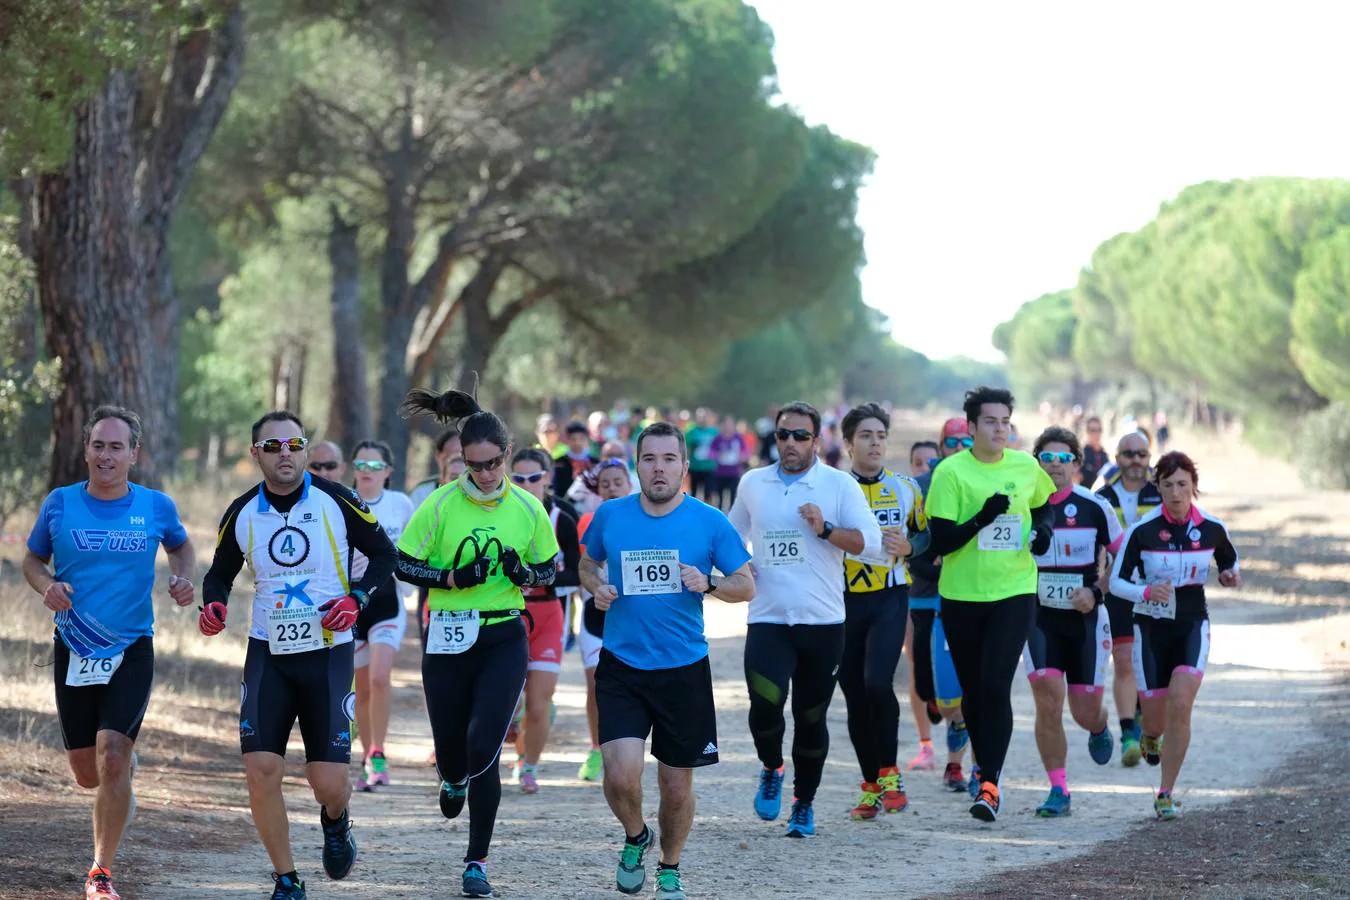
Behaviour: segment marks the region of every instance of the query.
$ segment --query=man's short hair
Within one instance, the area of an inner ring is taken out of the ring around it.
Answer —
[[[821,414],[815,407],[804,401],[792,401],[779,408],[774,420],[775,428],[785,415],[800,415],[808,417],[812,421],[814,434],[819,436],[821,429]]]
[[[678,442],[681,459],[686,461],[687,457],[686,439],[683,432],[675,425],[666,421],[657,421],[644,428],[638,437],[636,444],[636,456],[641,459],[643,442],[649,437],[657,437],[672,436],[676,438]]]
[[[1014,407],[1014,396],[1009,390],[987,386],[982,386],[966,392],[963,408],[967,422],[972,424],[977,421],[983,406],[987,404],[1005,405],[1011,414]]]
[[[575,434],[584,434],[589,436],[589,430],[585,422],[578,420],[570,420],[565,428],[565,434],[568,436]]]
[[[102,405],[95,409],[85,424],[83,431],[84,443],[88,444],[91,438],[93,428],[101,421],[108,419],[118,419],[122,421],[128,426],[130,434],[130,447],[135,448],[140,446],[142,438],[142,422],[137,413],[124,407],[113,405]]]
[[[270,422],[289,421],[295,423],[303,433],[305,428],[300,418],[295,414],[287,410],[274,410],[266,413],[253,424],[251,432],[252,442],[256,443],[259,439],[261,429]]]

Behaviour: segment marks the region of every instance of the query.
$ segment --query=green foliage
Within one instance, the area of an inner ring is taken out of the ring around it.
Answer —
[[[1082,400],[1081,385],[1085,379],[1074,351],[1075,335],[1078,324],[1072,292],[1060,291],[1044,295],[1021,306],[1012,319],[999,325],[992,334],[994,346],[1006,355],[1014,392],[1026,401],[1048,399],[1061,405],[1071,405]]]
[[[1304,480],[1310,487],[1331,490],[1350,490],[1350,408],[1341,403],[1333,403],[1325,408],[1307,415],[1297,424],[1297,441],[1289,441],[1289,429],[1285,431],[1284,449],[1292,454]]]
[[[1343,404],[1350,404],[1350,227],[1345,227],[1309,247],[1295,283],[1295,297],[1292,312],[1292,356],[1299,369],[1313,387],[1324,396]]]

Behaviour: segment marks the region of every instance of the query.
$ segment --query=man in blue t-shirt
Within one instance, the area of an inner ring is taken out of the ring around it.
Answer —
[[[53,490],[45,499],[27,543],[23,569],[27,581],[54,613],[56,629],[54,675],[57,711],[71,767],[79,786],[99,790],[94,809],[94,860],[86,882],[86,897],[117,900],[110,869],[135,805],[131,784],[133,747],[147,707],[154,673],[152,596],[157,552],[162,543],[170,560],[169,594],[180,607],[195,600],[195,552],[170,497],[128,481],[128,472],[137,459],[141,441],[140,417],[126,409],[106,406],[96,409],[84,428],[88,481]]]
[[[641,494],[604,502],[596,512],[587,532],[580,574],[598,609],[606,612],[604,643],[595,677],[606,798],[626,832],[615,881],[621,893],[638,894],[645,884],[644,856],[657,840],[643,819],[641,782],[648,734],[659,766],[661,844],[656,897],[684,897],[678,864],[693,818],[693,768],[718,762],[716,715],[703,619],[703,600],[709,594],[728,602],[747,602],[755,596],[749,553],[723,513],[681,492],[688,465],[684,434],[667,422],[656,422],[642,431],[636,446]]]

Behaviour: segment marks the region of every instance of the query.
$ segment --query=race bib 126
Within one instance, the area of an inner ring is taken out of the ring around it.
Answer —
[[[622,592],[627,596],[657,595],[682,593],[684,589],[680,574],[679,558],[677,550],[638,550],[621,552]]]
[[[805,544],[806,538],[803,532],[797,529],[764,530],[754,545],[755,553],[755,562],[757,566],[792,566],[805,564]]]

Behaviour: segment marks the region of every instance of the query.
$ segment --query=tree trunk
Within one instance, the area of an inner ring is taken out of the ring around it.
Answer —
[[[415,227],[416,205],[412,187],[407,181],[407,170],[393,168],[396,175],[387,185],[386,237],[381,270],[381,296],[384,320],[383,370],[381,374],[378,429],[381,438],[389,443],[396,468],[407,472],[410,439],[407,421],[400,416],[399,407],[409,389],[409,377],[406,360],[408,346],[412,337],[416,310],[411,294],[408,268],[416,232]]]
[[[358,226],[344,221],[335,206],[331,211],[331,228],[328,248],[332,277],[332,313],[334,329],[334,380],[329,419],[329,436],[347,451],[358,442],[373,436],[366,375],[365,352],[362,331],[360,300]]]
[[[104,89],[78,107],[74,117],[74,151],[64,171],[39,177],[37,189],[37,220],[33,238],[39,293],[49,354],[62,360],[61,390],[53,404],[53,450],[49,486],[70,484],[88,477],[83,455],[83,425],[95,406],[116,402],[148,417],[155,401],[151,381],[145,262],[139,247],[134,184],[137,162],[132,130],[138,79],[136,73],[114,72]],[[153,454],[142,453],[136,479],[151,486],[159,484]]]
[[[306,345],[299,338],[290,338],[274,351],[272,361],[273,409],[291,411],[298,417],[302,417],[302,397],[307,349]]]

